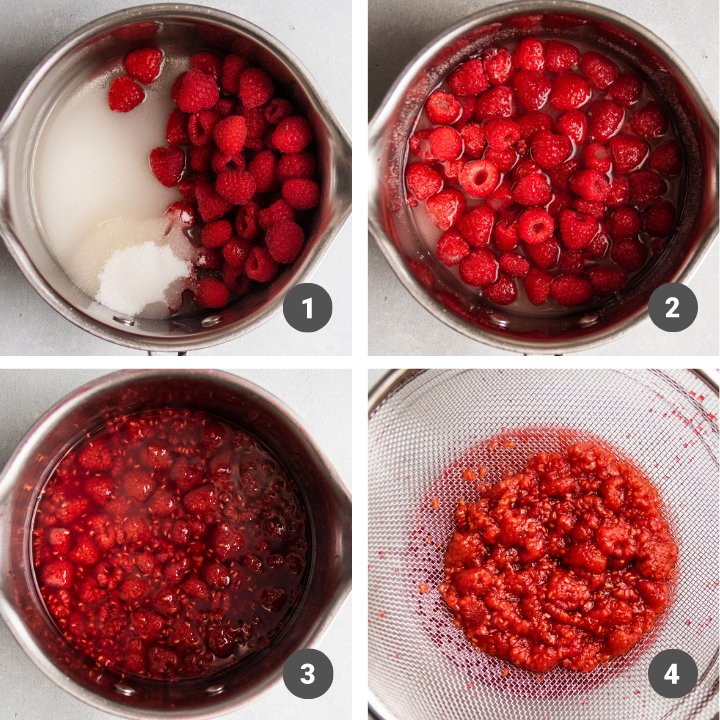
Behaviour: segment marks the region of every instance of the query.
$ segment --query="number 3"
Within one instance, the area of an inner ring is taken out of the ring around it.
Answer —
[[[305,677],[300,679],[305,684],[311,684],[315,681],[314,672],[314,666],[309,663],[305,663],[299,668],[305,671]]]
[[[672,663],[664,676],[664,680],[670,680],[674,686],[679,681],[679,677],[677,673],[677,663]]]
[[[676,311],[679,305],[679,300],[674,297],[669,297],[665,302],[666,305],[672,305],[671,309],[666,313],[666,318],[677,318],[681,317],[676,313]]]

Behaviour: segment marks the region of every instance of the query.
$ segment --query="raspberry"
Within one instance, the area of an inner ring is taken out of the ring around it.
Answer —
[[[675,227],[676,213],[674,205],[668,201],[662,201],[647,210],[643,220],[643,226],[647,233],[654,237],[669,237],[672,233]]]
[[[561,215],[560,220],[560,232],[562,240],[566,248],[571,249],[582,249],[590,242],[597,232],[598,228],[598,222],[596,218],[573,210],[564,210]]]
[[[247,132],[247,138],[261,139],[273,127],[265,120],[264,113],[264,109],[260,108],[243,108],[242,115],[246,122]],[[246,138],[246,145],[249,143]]]
[[[236,113],[238,102],[231,98],[221,97],[216,104],[213,109],[219,113],[223,119]]]
[[[220,308],[225,306],[229,300],[229,292],[224,283],[217,279],[212,277],[204,277],[199,280],[194,293],[195,302],[202,308]]]
[[[584,269],[584,255],[583,251],[573,250],[563,250],[561,253],[559,265],[559,270],[561,274],[570,275],[579,275],[583,273]]]
[[[272,81],[268,75],[262,70],[258,68],[249,68],[241,74],[239,82],[238,94],[245,108],[255,108],[265,104],[273,96],[274,88]]]
[[[631,73],[625,73],[619,75],[615,81],[610,86],[607,91],[607,97],[614,100],[625,108],[629,108],[636,104],[642,92],[643,84],[641,80],[635,75]]]
[[[267,208],[262,210],[258,214],[258,220],[260,225],[263,230],[267,230],[272,224],[281,220],[294,220],[295,214],[294,210],[285,200],[281,198]]]
[[[604,90],[610,86],[616,79],[619,71],[616,64],[606,57],[593,51],[590,51],[585,53],[581,59],[580,65],[581,70],[587,79],[591,87],[596,90]]]
[[[614,240],[618,240],[637,236],[640,229],[640,218],[637,212],[633,208],[622,206],[614,209],[609,215],[607,221],[607,225],[610,235]]]
[[[274,153],[268,149],[257,153],[253,159],[248,165],[247,169],[254,178],[256,183],[256,191],[261,193],[266,192],[271,192],[277,189],[279,185],[277,177],[277,159]]]
[[[290,206],[297,210],[308,210],[314,207],[319,203],[320,197],[320,191],[318,185],[313,180],[299,178],[295,178],[285,182],[282,186],[282,191],[283,197]]]
[[[285,119],[278,124],[272,135],[272,141],[274,146],[282,153],[299,153],[312,142],[312,132],[309,123],[305,118],[298,116],[293,116]]]
[[[232,236],[232,226],[228,220],[215,220],[214,221],[206,222],[202,230],[201,237],[201,241],[204,247],[209,248],[215,248],[222,247]]]
[[[555,167],[561,163],[570,155],[572,148],[570,139],[564,135],[557,135],[545,130],[540,130],[534,136],[531,145],[533,159],[542,167],[546,169]]]
[[[273,98],[268,103],[264,111],[264,117],[266,121],[272,125],[277,125],[283,120],[294,115],[295,111],[292,105],[288,100],[281,98]]]
[[[500,173],[507,173],[511,171],[515,164],[518,156],[514,150],[510,149],[503,151],[498,151],[491,148],[488,148],[485,154],[485,160],[492,163]]]
[[[303,178],[310,178],[314,174],[315,168],[315,159],[307,152],[303,151],[299,153],[291,153],[282,155],[277,165],[277,177],[279,182],[283,183],[288,180],[296,177]]]
[[[482,58],[483,68],[490,84],[495,85],[504,85],[509,79],[513,71],[513,66],[512,57],[509,51],[504,48],[490,48],[483,53]]]
[[[555,110],[565,111],[578,109],[584,105],[590,100],[591,92],[589,85],[581,76],[573,73],[564,73],[557,76],[550,95],[550,104]]]
[[[680,144],[674,140],[670,140],[655,148],[651,153],[649,159],[649,166],[651,170],[667,177],[674,177],[680,174],[682,170],[682,153]]]
[[[481,120],[487,120],[493,118],[505,118],[513,116],[514,106],[514,95],[511,89],[505,86],[497,86],[484,91],[477,99],[474,111],[477,118]]]
[[[188,122],[190,116],[183,112],[178,108],[174,108],[169,115],[166,127],[166,141],[169,146],[181,145],[190,143],[190,137],[188,131]]]
[[[467,163],[467,161],[461,158],[461,159],[446,162],[441,164],[442,177],[443,181],[452,184],[458,184],[460,181],[460,175],[464,167]]]
[[[220,150],[227,155],[235,155],[241,152],[247,135],[247,125],[245,119],[239,116],[233,115],[221,120],[216,125],[214,131],[215,142]]]
[[[223,258],[222,254],[218,248],[204,248],[198,249],[194,264],[199,268],[206,270],[217,270],[221,268],[223,264]]]
[[[493,163],[488,160],[478,160],[467,163],[462,169],[460,176],[460,183],[467,194],[473,197],[483,197],[487,195],[496,188],[498,181],[498,169]]]
[[[510,251],[515,249],[519,243],[519,230],[517,222],[508,224],[507,221],[501,221],[494,226],[493,237],[498,250],[503,251]]]
[[[83,469],[94,472],[108,470],[113,464],[113,457],[103,441],[88,441],[83,447],[78,455],[77,462]]]
[[[220,85],[226,91],[233,94],[237,94],[239,89],[240,75],[249,68],[248,62],[241,56],[231,54],[226,56],[223,62],[220,77]]]
[[[463,145],[462,140],[459,134],[455,129],[447,127],[441,127],[434,130],[429,137],[429,142],[431,151],[434,158],[441,161],[450,161],[458,159],[462,155],[463,149]]]
[[[622,124],[624,116],[624,111],[621,106],[611,101],[603,100],[598,100],[593,104],[589,113],[590,118],[589,127],[589,138],[594,141],[602,142],[606,141],[618,132]]]
[[[212,184],[208,183],[205,183],[196,185],[195,194],[198,205],[198,209],[203,220],[206,222],[220,218],[232,209],[232,204],[219,195]]]
[[[450,125],[456,122],[460,117],[462,110],[460,102],[450,93],[439,90],[430,95],[426,103],[425,108],[428,119],[434,124],[443,125]]]
[[[630,182],[627,177],[619,175],[614,175],[611,185],[611,190],[606,200],[606,206],[611,207],[618,206],[629,202],[630,198]]]
[[[463,96],[477,95],[488,88],[488,80],[485,74],[482,60],[475,58],[469,60],[460,66],[451,73],[448,78],[448,83],[453,93]]]
[[[125,113],[130,111],[143,102],[145,95],[144,90],[137,82],[127,75],[123,75],[114,79],[110,87],[108,94],[108,103],[111,110],[117,112]]]
[[[587,131],[587,118],[584,112],[577,110],[571,110],[560,116],[556,121],[555,126],[558,131],[572,139],[577,144],[581,144],[585,142]]]
[[[538,306],[544,304],[549,296],[550,292],[550,287],[552,280],[552,276],[540,270],[532,268],[524,280],[524,286],[528,298],[534,305]]]
[[[494,254],[489,249],[479,249],[473,251],[465,258],[461,262],[459,266],[459,273],[462,280],[467,284],[477,287],[489,285],[497,280],[498,276],[499,268],[498,262]]]
[[[531,208],[524,211],[520,217],[518,225],[520,237],[528,244],[536,244],[541,243],[547,239],[554,231],[555,225],[551,217],[547,211],[537,208]]]
[[[542,168],[530,158],[526,158],[519,162],[512,172],[511,178],[512,182],[516,183],[528,176],[534,174],[542,173],[544,172]]]
[[[611,189],[610,184],[605,176],[596,170],[590,169],[583,169],[575,173],[570,180],[568,184],[569,188],[572,192],[586,200],[600,203],[604,201]]]
[[[459,231],[455,230],[449,230],[442,235],[438,242],[436,250],[436,254],[439,260],[449,266],[457,265],[462,260],[470,254],[470,246]]]
[[[625,174],[635,171],[640,167],[648,156],[649,148],[648,144],[642,139],[635,136],[622,134],[611,138],[608,144],[612,153],[615,172]]]
[[[510,252],[501,254],[499,261],[500,268],[509,275],[517,277],[523,277],[530,271],[530,263],[523,257],[516,253],[508,253]]]
[[[447,188],[428,198],[425,208],[426,213],[432,222],[442,230],[448,230],[453,227],[464,211],[466,206],[466,200],[463,193],[453,188]]]
[[[545,52],[545,66],[547,71],[556,73],[570,70],[577,65],[579,58],[579,51],[572,45],[556,40],[548,40]]]
[[[550,294],[553,299],[561,305],[565,307],[571,307],[577,304],[588,301],[593,295],[593,289],[591,284],[586,278],[572,275],[559,275],[552,280],[550,287]]]
[[[602,173],[608,173],[612,166],[611,153],[606,147],[598,143],[591,143],[584,147],[582,153],[582,162],[585,167],[596,170]]]
[[[569,208],[573,205],[572,197],[566,192],[562,190],[558,190],[555,194],[551,202],[547,207],[548,212],[556,223],[559,222],[559,219],[563,211]]]
[[[170,204],[166,210],[166,214],[174,219],[174,221],[182,224],[188,227],[193,227],[195,220],[195,210],[193,206],[187,202],[183,201],[177,201]]]
[[[537,174],[530,174],[519,181],[514,188],[512,192],[512,196],[515,202],[521,205],[529,207],[536,206],[543,206],[550,202],[552,195],[551,189],[543,175]]]
[[[516,92],[519,103],[521,107],[528,111],[536,111],[540,109],[545,105],[553,87],[551,81],[545,76],[523,70],[519,70],[515,75],[513,79],[513,86]]]
[[[272,225],[267,232],[266,237],[266,243],[271,256],[276,262],[287,264],[293,262],[298,255],[302,247],[304,240],[304,234],[301,228],[297,224],[290,220],[280,220]]]
[[[667,191],[667,185],[666,181],[653,173],[647,171],[641,170],[630,175],[631,195],[631,199],[638,204],[643,204],[662,197]]]
[[[212,156],[214,151],[212,145],[208,145],[204,146],[194,146],[189,149],[189,163],[192,170],[203,173],[208,172],[211,168]]]
[[[140,470],[128,470],[125,474],[123,482],[123,489],[128,496],[140,503],[147,501],[153,493],[156,487],[151,474]],[[138,525],[134,537],[138,536],[138,533],[142,533],[142,528]],[[144,523],[143,519],[136,521],[139,523]]]
[[[593,239],[587,244],[583,250],[585,254],[592,258],[598,259],[602,257],[606,254],[610,244],[609,239],[602,227],[600,229]]]
[[[484,248],[488,246],[491,239],[495,216],[493,212],[490,208],[480,205],[458,219],[457,228],[470,245],[476,248]]]
[[[124,580],[118,589],[118,596],[121,601],[129,604],[134,603],[142,599],[145,595],[147,591],[147,584],[139,579],[130,577]]]
[[[470,158],[476,159],[481,157],[485,146],[485,136],[483,126],[478,123],[469,123],[460,130],[460,135],[463,141],[465,153]]]
[[[654,101],[649,101],[643,109],[631,116],[629,121],[632,129],[639,135],[652,138],[660,137],[668,131],[669,124],[666,116],[659,104]]]
[[[493,210],[499,212],[508,208],[513,204],[512,188],[507,180],[503,180],[486,198],[485,204]]]
[[[590,215],[598,219],[602,219],[604,217],[606,210],[605,205],[600,202],[589,201],[581,198],[577,198],[572,202],[572,207],[582,213]]]
[[[188,123],[188,133],[191,141],[195,146],[208,144],[213,139],[213,132],[215,127],[222,118],[215,110],[205,110],[190,116]]]
[[[161,69],[163,57],[163,53],[159,50],[154,48],[145,48],[131,52],[125,60],[125,69],[128,74],[140,82],[147,84],[153,83],[159,76]]]
[[[507,149],[515,144],[520,138],[520,128],[515,122],[505,119],[491,119],[486,125],[484,129],[486,139],[489,146],[495,150],[502,151]]]
[[[219,98],[219,91],[214,79],[199,70],[193,69],[186,73],[177,94],[177,104],[182,111],[188,113],[194,113],[214,107]]]
[[[517,123],[520,129],[521,134],[521,138],[531,143],[534,136],[539,130],[550,130],[552,126],[552,119],[547,113],[530,113],[517,119]]]
[[[578,158],[574,157],[552,168],[546,170],[547,174],[550,178],[552,187],[557,191],[564,191],[568,189],[568,184],[570,179],[577,171],[579,167]]]
[[[545,50],[543,44],[535,38],[525,38],[518,45],[513,54],[513,60],[516,67],[526,71],[537,71],[542,72],[545,67]]]
[[[206,484],[189,491],[183,498],[183,503],[186,510],[190,513],[200,516],[215,512],[218,506],[217,492],[213,484]],[[227,292],[226,288],[222,285],[223,290]]]
[[[183,72],[175,80],[171,89],[171,99],[173,103],[177,104],[179,92],[187,72]]]
[[[624,272],[604,266],[595,266],[589,270],[589,277],[596,295],[603,298],[608,297],[622,290],[626,283]]]
[[[618,242],[613,245],[610,256],[613,262],[626,272],[634,272],[640,269],[644,265],[647,255],[647,249],[636,237]]]
[[[236,205],[243,205],[253,198],[256,188],[256,184],[254,178],[249,172],[241,171],[223,171],[218,176],[215,184],[215,188],[220,196],[229,202]]]
[[[239,236],[248,239],[252,239],[258,235],[258,222],[259,206],[252,201],[241,207],[239,207],[235,222],[235,230]]]
[[[509,305],[517,299],[518,293],[515,281],[505,274],[501,272],[497,281],[483,288],[483,298],[498,305]]]
[[[41,578],[44,585],[50,588],[61,589],[67,589],[72,586],[74,569],[71,563],[65,560],[56,560],[44,566],[41,574]]]
[[[260,282],[269,282],[274,278],[278,270],[278,264],[271,256],[267,248],[261,247],[254,247],[251,251],[247,259],[245,267],[245,273],[251,279]]]
[[[178,184],[184,168],[185,162],[185,156],[182,150],[177,147],[157,147],[152,150],[149,157],[149,161],[151,170],[159,182],[166,187],[172,187]]]
[[[409,145],[411,152],[425,162],[432,162],[434,159],[429,149],[429,144],[428,139],[434,128],[425,128],[414,133],[410,136]]]
[[[224,154],[221,150],[217,149],[213,152],[211,160],[211,168],[217,175],[225,171],[245,170],[245,159],[242,154],[232,156]]]
[[[540,243],[527,245],[527,250],[532,260],[537,267],[543,270],[547,270],[553,268],[558,262],[560,254],[560,245],[554,236]]]

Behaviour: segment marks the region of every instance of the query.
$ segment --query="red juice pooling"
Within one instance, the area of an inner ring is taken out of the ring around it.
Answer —
[[[52,473],[36,508],[32,536],[35,573],[45,604],[64,636],[105,668],[157,678],[207,676],[238,663],[244,656],[266,649],[289,620],[303,593],[305,569],[310,557],[307,511],[298,488],[276,460],[245,431],[196,411],[168,408],[117,418],[68,452]]]

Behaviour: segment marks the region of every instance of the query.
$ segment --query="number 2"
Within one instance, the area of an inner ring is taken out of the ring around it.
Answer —
[[[309,663],[305,663],[299,668],[305,671],[305,677],[300,679],[305,684],[311,684],[315,681],[314,672],[314,666]]]
[[[679,305],[679,300],[674,297],[669,297],[665,302],[666,305],[672,305],[671,309],[666,313],[666,318],[677,318],[681,317],[676,313],[676,311]]]
[[[672,663],[664,676],[664,680],[670,680],[673,685],[677,684],[679,680],[679,676],[677,673],[677,663]]]
[[[303,301],[302,300],[302,304],[307,305],[307,319],[312,319],[312,297],[310,297]]]

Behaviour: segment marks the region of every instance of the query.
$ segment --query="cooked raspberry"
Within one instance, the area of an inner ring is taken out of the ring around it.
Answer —
[[[142,599],[145,595],[147,591],[147,584],[143,581],[137,578],[128,578],[118,587],[118,596],[120,600],[126,603],[134,603]]]
[[[249,68],[241,74],[239,83],[238,94],[245,108],[255,108],[265,104],[273,96],[274,88],[271,78],[262,70],[258,68]]]
[[[453,188],[447,188],[428,198],[425,208],[426,213],[432,222],[442,230],[448,230],[453,227],[464,211],[466,206],[466,200],[464,194]]]
[[[485,204],[493,210],[497,212],[500,212],[512,206],[513,202],[512,188],[508,180],[503,180],[490,194],[486,196]]]
[[[579,51],[572,45],[556,40],[548,40],[545,52],[545,66],[547,71],[556,73],[570,70],[579,63]]]
[[[647,250],[644,244],[636,238],[633,238],[617,242],[613,245],[610,256],[614,263],[627,272],[634,272],[640,269],[644,265],[647,255]]]
[[[159,147],[152,150],[149,157],[149,161],[151,170],[159,182],[167,187],[172,187],[178,184],[184,168],[185,162],[185,156],[182,150],[177,147]]]
[[[610,184],[605,176],[596,170],[590,169],[583,169],[575,173],[569,181],[568,186],[571,191],[586,200],[599,203],[602,203],[610,192]]]
[[[246,262],[245,269],[246,275],[251,279],[260,282],[268,282],[272,280],[277,273],[279,267],[277,263],[271,256],[267,248],[261,247],[255,247],[251,251]]]
[[[486,159],[469,162],[462,169],[460,176],[460,183],[467,194],[473,197],[483,197],[487,195],[495,189],[498,183],[498,169],[495,164]]]
[[[242,150],[247,134],[247,125],[244,118],[236,115],[233,115],[219,121],[216,125],[214,131],[215,142],[220,150],[227,155],[236,155]]]
[[[606,199],[606,205],[609,207],[615,207],[629,202],[631,192],[629,179],[625,176],[619,175],[615,175],[611,183],[611,189],[610,193]]]
[[[509,173],[517,162],[518,155],[513,149],[509,149],[502,151],[498,151],[491,148],[488,148],[485,153],[485,160],[493,164],[500,173]]]
[[[618,292],[623,289],[626,283],[625,273],[609,267],[601,266],[595,266],[589,270],[589,277],[596,295],[603,298],[608,297]]]
[[[560,245],[553,235],[541,243],[527,245],[527,250],[534,264],[539,268],[543,270],[547,270],[553,268],[558,262],[560,254]]]
[[[460,135],[463,142],[466,155],[471,158],[476,159],[481,157],[485,146],[485,133],[482,125],[478,123],[469,123],[460,130]]]
[[[625,134],[621,134],[611,138],[608,144],[613,156],[614,169],[618,173],[625,174],[638,170],[648,156],[649,148],[648,144],[641,138]]]
[[[188,131],[188,122],[190,116],[183,112],[178,108],[174,108],[169,115],[166,127],[166,141],[169,146],[181,145],[190,143],[190,137]]]
[[[199,268],[206,270],[217,270],[221,268],[223,264],[223,257],[219,248],[209,248],[203,247],[198,249],[194,264]]]
[[[201,235],[201,241],[203,245],[208,248],[216,248],[221,247],[232,237],[232,226],[228,220],[215,220],[206,223],[203,227]]]
[[[206,222],[220,218],[232,209],[232,204],[220,196],[215,189],[215,187],[209,183],[204,183],[196,185],[195,194],[198,205],[198,209],[203,220]]]
[[[563,250],[560,255],[559,270],[561,274],[570,275],[579,275],[583,273],[584,269],[584,255],[583,251],[575,250]]]
[[[581,70],[587,79],[591,87],[597,90],[603,90],[607,88],[614,82],[618,75],[619,70],[616,64],[606,57],[594,51],[590,51],[585,53],[581,59],[580,64]]]
[[[312,142],[312,132],[309,123],[305,118],[298,116],[291,116],[280,122],[275,129],[272,135],[272,141],[274,146],[282,153],[299,153]]]
[[[444,161],[450,161],[458,159],[462,155],[463,147],[462,139],[459,134],[454,128],[445,127],[441,127],[436,129],[430,134],[429,141],[432,154],[437,160]]]
[[[557,135],[545,130],[540,130],[534,136],[531,145],[533,159],[542,167],[546,169],[555,167],[567,159],[571,152],[572,148],[570,139],[564,135]]]
[[[520,127],[514,122],[507,119],[491,119],[485,126],[484,130],[488,145],[492,148],[501,151],[513,146],[520,138]]]
[[[647,210],[643,220],[643,226],[647,233],[655,237],[669,237],[673,232],[675,228],[676,213],[674,205],[668,201],[661,201]]]
[[[521,138],[530,143],[537,132],[541,130],[550,130],[552,126],[552,118],[546,113],[530,113],[517,119],[517,123],[520,129],[521,134]]]
[[[588,135],[590,140],[601,142],[606,141],[618,132],[622,124],[624,116],[624,111],[622,107],[615,102],[604,100],[598,100],[593,104],[589,113],[590,118]]]
[[[509,79],[513,71],[513,66],[512,57],[509,51],[504,48],[491,48],[484,51],[482,57],[483,68],[490,84],[495,85],[504,85]]]
[[[548,299],[550,292],[550,286],[552,282],[552,276],[541,270],[532,268],[524,280],[525,291],[530,302],[537,306],[544,304]]]
[[[598,231],[598,222],[596,218],[573,210],[564,210],[561,215],[560,222],[560,232],[562,241],[566,248],[571,249],[583,249],[592,239]]]
[[[124,113],[129,112],[143,102],[145,95],[144,90],[137,82],[127,75],[123,75],[114,79],[110,87],[108,94],[108,101],[109,107],[112,111]]]
[[[515,186],[512,192],[512,197],[518,204],[529,207],[538,206],[543,206],[550,202],[552,196],[552,192],[544,175],[538,174],[530,174],[519,181]]]
[[[459,231],[455,230],[449,230],[442,235],[438,242],[436,250],[436,254],[439,260],[449,266],[454,266],[470,254],[470,246]]]
[[[632,115],[629,120],[631,128],[638,134],[646,137],[655,138],[660,137],[668,131],[669,125],[667,117],[658,103],[654,101],[649,101],[644,108]]]
[[[299,153],[282,154],[277,166],[277,177],[279,182],[283,183],[292,178],[310,178],[314,174],[315,168],[315,160],[309,152],[303,151]]]
[[[459,273],[462,280],[468,284],[477,287],[489,285],[497,280],[499,271],[499,267],[498,262],[494,254],[489,249],[477,249],[472,252],[465,258],[461,262],[459,266]]]
[[[519,220],[519,233],[521,238],[528,244],[536,244],[541,243],[547,239],[553,233],[555,226],[552,218],[547,211],[539,208],[530,208],[522,213]]]
[[[480,205],[458,219],[457,228],[470,245],[476,248],[484,248],[488,246],[491,239],[495,216],[493,212],[490,208]]]
[[[582,213],[590,215],[598,219],[602,219],[605,215],[606,209],[605,205],[600,202],[589,201],[582,198],[575,198],[572,203],[572,207]]]
[[[177,104],[179,92],[187,72],[183,72],[175,80],[171,89],[171,99],[173,103]]]
[[[252,239],[256,237],[259,231],[258,216],[260,208],[255,202],[251,201],[245,205],[240,207],[237,214],[235,222],[235,230],[239,236],[248,239]]]
[[[222,247],[222,254],[225,262],[229,265],[244,269],[245,264],[250,252],[254,246],[251,241],[241,238],[233,237]]]
[[[621,105],[626,108],[631,108],[639,100],[643,87],[642,81],[635,75],[631,73],[623,73],[618,76],[608,89],[607,96]]]
[[[188,123],[188,134],[193,145],[206,145],[212,140],[214,128],[222,118],[215,110],[204,110],[190,116]]]
[[[140,503],[146,502],[155,491],[156,485],[152,477],[151,473],[140,470],[127,470],[123,480],[123,488],[127,496],[135,500]],[[138,524],[132,532],[132,541],[136,541],[140,536],[144,537],[145,529]],[[141,519],[136,522],[144,524],[144,520]]]
[[[637,236],[640,229],[640,218],[637,212],[631,207],[622,206],[614,209],[609,215],[607,221],[607,225],[610,235],[614,240],[618,240]]]
[[[577,110],[572,110],[565,113],[558,118],[555,123],[556,129],[561,133],[571,138],[576,144],[580,144],[584,143],[587,135],[587,117],[584,112]]]
[[[502,254],[499,259],[500,268],[509,275],[517,277],[524,277],[530,269],[530,264],[526,259],[517,253],[512,253],[508,252]]]
[[[282,193],[283,197],[290,206],[297,210],[308,210],[316,206],[320,200],[320,191],[318,185],[312,180],[300,178],[295,178],[285,182],[282,186]]]
[[[188,113],[195,113],[207,109],[212,109],[220,97],[218,87],[214,79],[196,68],[186,73],[177,94],[177,104],[182,111]]]
[[[253,198],[256,188],[256,183],[254,177],[250,172],[240,171],[224,171],[219,174],[215,184],[215,188],[220,196],[229,202],[236,205],[243,205]]]
[[[433,124],[442,125],[450,125],[456,122],[461,116],[462,107],[459,101],[450,93],[439,90],[430,95],[426,102],[425,109],[428,118]]]
[[[550,296],[557,302],[565,307],[571,307],[577,304],[588,301],[593,295],[593,289],[591,284],[586,278],[573,275],[559,275],[552,280],[550,287]]]
[[[265,240],[271,257],[277,262],[286,264],[294,261],[297,257],[302,247],[304,240],[304,235],[303,231],[297,224],[290,220],[281,220],[270,227],[267,232]]]
[[[268,149],[257,153],[246,169],[254,177],[256,185],[256,191],[260,193],[275,191],[279,186],[277,175],[277,159],[274,153]]]
[[[546,103],[552,89],[552,82],[544,75],[538,75],[534,73],[523,70],[518,70],[513,79],[513,84],[520,106],[527,111],[536,111],[542,108]]]
[[[561,215],[564,210],[571,208],[573,204],[573,200],[569,193],[559,189],[554,195],[552,200],[547,207],[548,212],[556,223],[557,224]]]
[[[203,146],[192,146],[189,151],[189,160],[190,168],[195,171],[201,173],[206,173],[211,169],[211,165],[214,149],[212,145],[207,145]]]
[[[667,191],[667,185],[666,181],[653,173],[641,170],[634,173],[629,177],[631,188],[631,199],[638,204],[643,204],[661,198]]]
[[[651,153],[649,159],[649,165],[650,169],[667,177],[674,177],[680,174],[682,170],[682,152],[680,144],[674,140],[670,140],[655,148]]]
[[[517,222],[508,223],[507,221],[500,221],[495,225],[493,233],[493,238],[499,251],[512,251],[518,246],[520,238],[519,234],[519,230]]]
[[[556,193],[559,191],[565,191],[568,189],[569,179],[579,170],[579,162],[577,157],[573,157],[568,160],[552,168],[545,171],[550,178],[551,184]]]
[[[258,220],[260,225],[263,230],[267,230],[272,224],[281,220],[294,220],[295,216],[294,210],[285,200],[281,198],[267,208],[262,210],[258,214]]]
[[[193,227],[195,220],[195,208],[190,203],[183,201],[177,201],[170,204],[166,210],[166,215],[172,217],[174,221],[182,224],[188,227]]]
[[[476,95],[488,88],[488,80],[485,74],[483,63],[480,59],[470,59],[454,70],[448,77],[448,83],[453,93],[457,95],[464,96]]]
[[[557,110],[564,111],[579,109],[589,101],[591,96],[591,91],[587,82],[579,75],[572,73],[564,73],[557,76],[550,95],[550,103],[553,108]]]
[[[583,148],[582,155],[582,162],[585,167],[596,170],[602,173],[608,173],[612,166],[611,152],[605,146],[598,143],[590,143]]]
[[[514,95],[511,89],[505,86],[497,86],[484,91],[478,98],[475,104],[475,114],[477,118],[484,121],[493,118],[505,118],[513,116],[514,106]]]
[[[66,589],[72,587],[74,569],[72,564],[65,560],[56,560],[44,566],[41,573],[41,579],[45,586],[57,589]]]
[[[113,459],[111,454],[104,441],[98,440],[95,441],[91,440],[85,444],[78,455],[77,462],[84,469],[90,471],[101,471],[108,470],[113,464]]]
[[[133,51],[125,58],[125,69],[128,74],[140,82],[147,84],[153,83],[159,76],[161,69],[163,57],[163,53],[159,50],[154,48],[145,48]]]
[[[283,120],[294,115],[295,111],[293,105],[287,100],[283,98],[273,98],[268,103],[264,110],[264,116],[266,121],[272,125],[277,125]]]
[[[233,94],[237,94],[239,89],[240,75],[249,68],[249,64],[246,59],[238,55],[231,54],[226,56],[223,62],[220,77],[220,85],[226,91]]]
[[[514,65],[522,70],[529,71],[543,71],[545,67],[545,49],[541,41],[535,38],[525,38],[518,45],[513,54]]]
[[[602,226],[601,226],[598,232],[592,240],[587,244],[583,250],[583,252],[591,258],[598,259],[604,256],[607,252],[610,245],[610,241]]]

